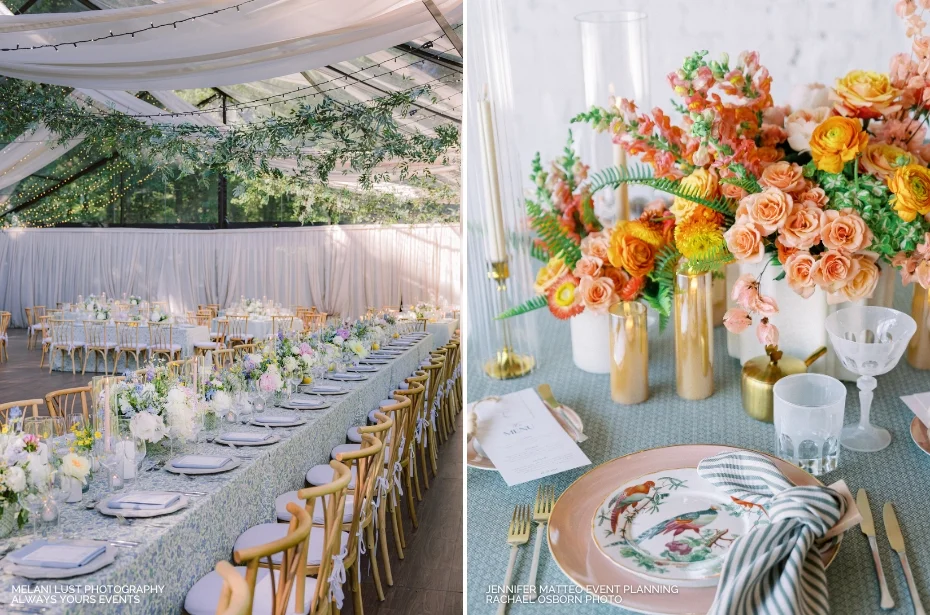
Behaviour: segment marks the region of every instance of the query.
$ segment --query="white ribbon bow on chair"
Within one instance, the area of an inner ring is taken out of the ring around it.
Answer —
[[[347,555],[347,550],[345,548],[337,555],[332,555],[333,567],[329,579],[330,586],[329,591],[330,598],[335,602],[338,609],[343,608],[344,597],[343,586],[347,578],[344,564],[344,560]]]

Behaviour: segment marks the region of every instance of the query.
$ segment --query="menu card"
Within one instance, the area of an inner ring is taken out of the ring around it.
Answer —
[[[533,389],[527,389],[502,396],[498,401],[487,400],[471,404],[469,409],[478,415],[477,438],[482,448],[509,487],[587,465],[591,463],[572,438],[565,432]]]
[[[909,408],[921,421],[930,430],[930,392],[903,396],[901,398]]]

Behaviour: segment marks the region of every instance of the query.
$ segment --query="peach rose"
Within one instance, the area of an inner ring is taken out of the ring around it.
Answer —
[[[603,260],[599,258],[591,256],[584,256],[577,261],[573,274],[578,278],[582,278],[586,276],[595,278],[600,276],[603,264]]]
[[[845,286],[858,272],[859,263],[850,255],[837,250],[827,250],[815,264],[811,271],[811,279],[819,286],[828,292],[837,292]]]
[[[905,165],[918,162],[912,154],[898,147],[882,143],[868,144],[860,159],[860,166],[864,172],[877,176],[883,180],[894,174],[896,168]]]
[[[719,182],[715,172],[702,168],[698,168],[690,175],[682,179],[678,185],[681,189],[692,193],[700,197],[710,199],[717,196]],[[698,204],[676,196],[670,209],[676,218],[680,220],[689,217]]]
[[[764,256],[764,247],[761,234],[757,226],[745,218],[739,220],[723,234],[728,248],[737,260],[747,263],[756,263],[761,262]]]
[[[601,270],[601,276],[613,280],[614,288],[618,290],[621,289],[625,286],[631,277],[621,269],[612,266],[604,265]]]
[[[592,233],[581,240],[580,248],[584,255],[597,258],[604,262],[608,261],[609,247],[609,235],[606,231],[599,233]]]
[[[799,152],[805,152],[810,150],[810,142],[813,130],[830,115],[831,109],[826,106],[816,108],[797,110],[790,114],[786,120],[787,141],[791,148]]]
[[[779,332],[777,328],[769,322],[767,318],[763,318],[756,330],[758,341],[765,346],[773,346],[778,344],[779,338]]]
[[[816,262],[815,258],[808,252],[799,250],[787,258],[784,264],[784,270],[786,274],[786,280],[794,292],[804,298],[809,298],[814,292],[816,288],[814,280],[812,278],[812,271]]]
[[[831,250],[844,250],[851,253],[857,252],[866,248],[871,244],[873,236],[872,232],[861,217],[851,207],[840,211],[828,210],[822,212],[821,238],[824,246]]]
[[[783,227],[789,214],[793,207],[793,198],[779,189],[770,187],[759,193],[751,194],[741,200],[736,212],[736,217],[747,216],[751,222],[756,224],[760,228],[764,235],[768,235]]]
[[[900,93],[897,89],[892,86],[888,75],[870,71],[854,70],[836,81],[831,97],[834,102],[834,107],[838,114],[848,117],[867,118],[873,119],[892,114],[902,108],[897,99]]]
[[[815,206],[796,202],[786,221],[779,239],[786,247],[807,250],[819,242],[820,238],[823,211]]]
[[[858,264],[858,271],[838,293],[828,295],[828,303],[837,303],[845,301],[855,301],[871,297],[877,285],[880,273],[879,269],[875,262],[877,258],[877,254],[860,253],[852,257]]]
[[[722,182],[720,184],[720,192],[728,198],[736,200],[742,199],[744,197],[748,194],[744,189],[736,185]]]
[[[735,334],[739,334],[746,330],[752,323],[752,319],[744,309],[738,307],[727,310],[723,318],[723,324],[728,331]]]
[[[804,191],[793,196],[795,202],[810,204],[822,209],[828,204],[829,200],[824,190],[818,187],[810,187]]]
[[[606,314],[608,309],[617,299],[613,281],[608,278],[603,278],[582,277],[579,288],[585,307],[599,314]]]
[[[534,286],[534,290],[539,294],[545,294],[548,289],[560,278],[569,272],[568,268],[563,259],[559,257],[552,257],[549,261],[538,273]]]
[[[806,183],[803,175],[803,171],[801,167],[795,163],[790,163],[786,161],[782,161],[769,165],[762,173],[758,183],[764,187],[776,188],[784,192],[792,192],[799,191],[806,187]]]

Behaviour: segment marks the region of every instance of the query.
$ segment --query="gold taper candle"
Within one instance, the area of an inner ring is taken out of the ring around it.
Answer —
[[[674,315],[677,393],[682,398],[692,400],[706,399],[714,392],[713,356],[713,325],[712,280],[711,273],[693,273],[688,271],[686,265],[680,268],[676,276]]]
[[[611,396],[614,402],[624,404],[638,404],[649,398],[648,369],[648,346],[646,309],[643,304],[636,302],[619,302],[609,308],[610,335],[609,339],[610,353],[610,374]]]
[[[930,369],[930,290],[924,289],[915,281],[911,315],[917,324],[917,329],[909,343],[907,353],[907,361],[912,367],[923,370]]]

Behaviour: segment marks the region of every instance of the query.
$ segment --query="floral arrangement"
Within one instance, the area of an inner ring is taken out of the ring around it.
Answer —
[[[250,315],[261,315],[265,314],[265,310],[262,301],[254,298],[243,298],[240,306],[243,312]]]
[[[119,417],[129,420],[130,431],[137,437],[156,444],[167,435],[183,439],[190,439],[194,434],[194,423],[207,408],[192,389],[176,381],[166,369],[158,369],[150,363],[145,374],[138,378],[133,376],[115,386],[112,394],[114,406]]]
[[[149,317],[149,321],[154,323],[165,322],[169,320],[170,316],[169,314],[157,308],[153,308],[150,313]]]
[[[316,361],[316,353],[308,342],[301,342],[297,339],[286,335],[283,331],[279,331],[277,336],[273,341],[274,354],[283,374],[288,377],[292,376],[301,377],[308,376]]]
[[[413,307],[413,311],[417,319],[427,318],[431,316],[438,308],[434,305],[428,302],[419,302]]]
[[[22,527],[28,519],[28,511],[20,504],[20,500],[31,493],[42,492],[47,488],[51,468],[48,459],[47,449],[37,436],[30,434],[13,433],[5,425],[3,432],[0,436],[0,517],[10,507],[19,508],[16,519],[18,526]]]
[[[231,384],[229,378],[221,374],[215,374],[205,382],[203,386],[204,394],[204,399],[207,405],[207,411],[211,412],[218,417],[226,417],[233,405],[233,399],[231,393],[234,387]]]
[[[142,303],[142,298],[139,296],[134,295],[130,295],[128,301],[129,305],[132,306],[138,306]]]
[[[108,307],[97,304],[93,311],[94,319],[102,321],[110,319],[110,311]]]
[[[272,345],[267,344],[261,353],[252,353],[245,356],[242,362],[242,372],[245,379],[251,382],[256,382],[261,391],[268,393],[278,393],[284,388],[285,382]]]
[[[92,424],[85,423],[80,426],[76,424],[71,426],[70,431],[73,437],[71,448],[71,452],[92,452],[95,440],[99,439],[103,436],[99,431],[95,431]]]
[[[534,242],[532,254],[547,263],[538,273],[534,286],[537,296],[521,305],[502,314],[498,318],[506,318],[544,307],[559,319],[567,319],[590,309],[594,313],[605,314],[610,305],[619,300],[642,300],[659,311],[662,327],[666,323],[672,304],[674,271],[680,254],[673,248],[677,221],[661,200],[648,203],[639,219],[620,222],[609,228],[595,214],[591,183],[588,179],[588,169],[575,154],[570,133],[562,155],[551,164],[550,171],[544,171],[538,154],[534,159],[530,179],[536,187],[535,197],[526,200],[526,207],[531,226],[539,236]],[[716,223],[718,214],[708,209],[700,214],[701,224]],[[707,251],[707,256],[720,257],[716,252]]]
[[[86,484],[87,478],[91,472],[91,464],[88,458],[73,452],[69,452],[62,457],[60,466],[58,469],[63,475],[78,481],[82,484]]]
[[[789,105],[775,106],[770,93],[771,77],[755,52],[743,52],[732,66],[726,54],[717,61],[707,60],[707,52],[695,52],[667,79],[681,101],[674,106],[683,116],[678,126],[659,108],[644,114],[630,100],[614,100],[608,108],[595,107],[573,119],[609,133],[628,154],[639,156],[650,167],[628,170],[610,167],[591,178],[591,192],[628,183],[647,185],[670,194],[676,199],[670,209],[676,223],[671,248],[694,269],[715,271],[728,262],[773,264],[784,268],[778,277],[804,298],[821,288],[831,304],[872,296],[882,265],[900,268],[905,283],[915,281],[930,289],[930,147],[926,146],[924,122],[930,110],[930,44],[914,0],[899,0],[896,10],[907,22],[914,53],[893,56],[889,75],[856,70],[837,80],[831,89],[817,83],[798,89]],[[778,333],[767,318],[779,310],[773,299],[759,294],[759,280],[742,278],[732,292],[739,306],[728,313],[725,322],[731,330],[742,331],[757,319],[757,336],[762,343],[777,343]]]

